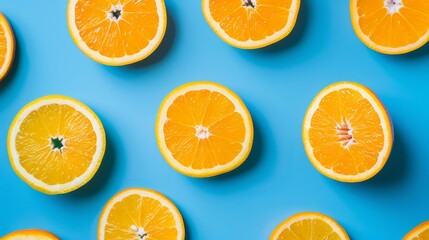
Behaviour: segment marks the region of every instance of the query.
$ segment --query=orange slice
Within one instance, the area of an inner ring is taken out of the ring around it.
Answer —
[[[185,239],[185,232],[183,220],[179,211],[171,201],[161,194],[151,190],[140,188],[127,189],[117,194],[109,200],[103,210],[99,220],[98,235],[99,240],[135,239],[146,240],[181,240]]]
[[[295,215],[289,218],[278,226],[272,233],[269,240],[348,240],[350,239],[346,232],[335,220],[330,217],[323,214],[312,212],[303,212]]]
[[[350,6],[351,18],[354,30],[362,42],[372,49],[379,52],[387,54],[401,54],[410,52],[419,48],[429,41],[429,3],[425,0],[381,0],[377,1],[371,0],[350,0]]]
[[[427,221],[422,223],[410,231],[403,239],[404,240],[429,240],[429,221]]]
[[[249,112],[240,98],[230,90],[218,84],[210,82],[193,82],[181,86],[170,93],[164,100],[159,110],[156,125],[157,142],[161,152],[169,164],[176,170],[186,175],[196,177],[208,177],[218,175],[235,169],[245,161],[250,152],[253,141],[253,123]]]
[[[115,1],[107,0],[69,0],[68,11],[68,22],[69,30],[74,41],[81,50],[88,56],[99,63],[116,66],[131,64],[141,60],[149,56],[159,45],[164,37],[167,21],[165,5],[163,0],[119,0]]]
[[[390,119],[383,105],[371,90],[359,84],[350,82],[340,82],[329,86],[320,92],[313,101],[307,111],[303,126],[303,140],[306,152],[314,167],[320,172],[330,178],[346,182],[358,182],[366,180],[377,174],[384,166],[389,156],[392,147],[393,137],[393,132]]]
[[[34,229],[30,229],[28,230],[21,230],[13,232],[1,238],[0,239],[1,240],[51,240],[59,240],[59,238],[47,231]]]
[[[57,194],[70,192],[80,187],[86,183],[93,177],[100,165],[105,151],[105,133],[101,122],[94,112],[82,103],[74,99],[62,96],[54,95],[40,98],[26,105],[16,116],[9,130],[8,139],[8,151],[11,164],[15,172],[28,184],[35,189],[48,194]]]
[[[4,15],[0,13],[0,81],[5,78],[10,69],[11,68],[15,52],[15,40],[13,32],[11,27]]]
[[[286,37],[292,30],[295,24],[298,15],[300,4],[300,0],[203,0],[203,11],[205,18],[210,26],[219,37],[227,43],[235,47],[246,49],[252,49],[261,48],[279,41]]]

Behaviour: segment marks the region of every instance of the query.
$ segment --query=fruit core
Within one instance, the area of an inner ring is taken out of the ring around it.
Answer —
[[[256,6],[256,0],[242,0],[243,4],[243,6],[250,8],[253,8],[253,10]]]
[[[208,128],[204,127],[200,125],[199,125],[197,126],[196,127],[196,131],[195,135],[200,139],[205,139],[211,136],[211,135]]]
[[[391,14],[398,13],[399,11],[403,6],[402,0],[385,0],[384,6],[387,8],[389,14]]]
[[[122,13],[122,6],[120,5],[115,5],[117,6],[112,6],[111,10],[107,12],[108,18],[113,21],[119,21],[121,19]]]
[[[348,149],[352,144],[356,144],[357,142],[353,137],[353,130],[351,127],[349,122],[347,121],[343,121],[342,123],[337,125],[336,128],[335,127],[338,136],[340,145],[343,147]]]
[[[131,229],[136,235],[137,239],[142,240],[149,237],[147,233],[145,233],[144,229],[142,227],[138,227],[135,225],[131,225]]]
[[[53,137],[49,140],[51,141],[52,150],[56,150],[57,148],[62,154],[62,148],[64,147],[64,143],[63,142],[64,138],[57,137]]]

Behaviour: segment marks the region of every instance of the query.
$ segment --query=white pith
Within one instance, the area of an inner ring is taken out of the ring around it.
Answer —
[[[99,121],[89,109],[84,105],[75,101],[64,98],[45,98],[47,99],[36,100],[35,102],[31,103],[17,115],[14,126],[10,131],[9,138],[9,151],[11,155],[11,159],[13,166],[22,176],[31,185],[39,189],[43,189],[47,190],[51,193],[62,193],[67,192],[71,189],[74,189],[80,186],[91,178],[100,164],[100,160],[104,152],[105,140],[103,127],[101,126]],[[96,136],[96,151],[87,170],[80,176],[67,183],[61,184],[53,184],[55,185],[48,184],[36,178],[21,165],[19,154],[16,149],[16,138],[23,122],[29,114],[43,106],[51,104],[64,104],[72,107],[86,116],[91,123]]]
[[[132,195],[137,195],[142,198],[145,197],[153,199],[159,202],[165,207],[167,207],[172,214],[174,218],[176,224],[176,228],[178,232],[177,239],[173,240],[183,240],[185,236],[183,220],[179,212],[174,204],[165,197],[159,194],[155,194],[154,192],[141,189],[129,189],[121,192],[116,195],[109,201],[105,207],[99,220],[99,225],[98,234],[99,232],[98,240],[105,240],[105,229],[107,224],[107,220],[110,212],[115,205],[115,204]],[[141,231],[141,228],[144,232],[143,227],[135,225],[135,229],[131,224],[129,231],[132,233],[136,233],[137,238],[137,232]],[[139,239],[144,239],[143,237]]]
[[[220,23],[215,21],[211,14],[210,7],[210,0],[203,0],[203,8],[204,12],[209,24],[213,29],[217,33],[221,34],[222,38],[228,43],[233,46],[241,48],[248,49],[263,47],[270,44],[278,41],[289,34],[295,24],[300,5],[300,0],[292,0],[291,6],[289,9],[289,14],[288,18],[287,23],[280,31],[275,32],[271,35],[263,39],[259,40],[254,40],[250,39],[246,41],[240,41],[231,37],[221,28]],[[258,7],[256,0],[252,0],[256,7]],[[244,4],[245,1],[246,0],[242,0]]]
[[[333,232],[337,233],[341,239],[342,240],[349,240],[350,238],[345,233],[344,235],[344,230],[332,219],[328,217],[318,213],[302,213],[297,215],[293,216],[284,222],[279,225],[275,230],[275,231],[270,238],[270,240],[278,240],[280,236],[280,235],[285,229],[289,229],[290,228],[292,224],[305,220],[322,220],[330,226],[333,230]]]
[[[0,81],[1,79],[1,78],[6,72],[9,68],[13,58],[14,50],[14,39],[12,30],[9,24],[4,16],[0,13],[0,22],[4,23],[0,26],[4,29],[6,41],[7,46],[11,46],[13,47],[8,47],[5,55],[5,59],[3,64],[0,68]]]
[[[118,5],[112,5],[111,9],[110,10],[106,12],[108,18],[112,21],[116,22],[116,23],[120,21],[122,17],[122,14],[120,15],[118,19],[117,19],[114,17],[112,12],[118,11],[122,11],[120,12],[122,13],[123,6],[120,4],[116,4]]]
[[[196,126],[196,131],[195,135],[200,139],[206,139],[210,137],[211,135],[211,133],[210,133],[208,128],[200,125]]]
[[[389,14],[399,13],[399,10],[403,7],[402,0],[385,0],[385,4],[384,4],[387,9]]]
[[[68,7],[68,23],[72,36],[76,43],[83,52],[93,59],[104,64],[113,65],[123,65],[135,62],[136,60],[143,59],[152,53],[158,47],[164,36],[165,31],[167,23],[167,19],[165,5],[163,0],[155,0],[157,8],[157,13],[159,17],[159,22],[157,31],[155,36],[144,49],[137,53],[132,55],[127,55],[120,57],[107,57],[101,54],[97,51],[91,50],[81,37],[78,29],[75,22],[75,6],[78,2],[83,0],[70,0]],[[119,21],[121,21],[122,17],[116,20],[112,18],[109,14],[110,11],[106,11],[106,18],[111,20],[111,24],[118,24]],[[121,5],[112,5],[112,9],[121,9],[124,7]]]
[[[320,101],[328,94],[332,92],[347,88],[354,90],[360,93],[363,97],[369,101],[374,110],[380,118],[381,126],[384,136],[383,147],[379,154],[376,164],[370,169],[381,169],[385,162],[384,160],[390,152],[391,146],[391,141],[393,142],[392,130],[390,120],[380,102],[371,94],[355,84],[345,82],[332,85],[325,89],[314,99],[309,108],[306,115],[303,126],[303,133],[304,143],[310,160],[315,167],[326,175],[338,180],[358,181],[362,179],[366,179],[374,174],[374,171],[368,171],[355,175],[346,175],[337,173],[332,169],[326,168],[316,160],[308,135],[311,128],[311,121],[314,114],[319,107]]]
[[[353,129],[350,122],[347,120],[345,120],[341,123],[337,123],[336,127],[337,134],[339,138],[339,144],[346,149],[349,149],[351,145],[355,144],[357,143],[355,139],[353,137]],[[343,130],[345,126],[347,130]]]
[[[225,169],[229,169],[244,161],[245,161],[246,155],[249,154],[253,141],[253,130],[253,124],[246,107],[237,96],[232,94],[222,87],[216,84],[201,82],[203,83],[194,84],[173,91],[165,100],[159,113],[159,118],[156,131],[158,136],[159,144],[162,153],[166,155],[165,158],[168,163],[181,172],[197,177],[207,175],[211,176],[223,173]],[[243,147],[239,154],[231,161],[227,164],[214,166],[208,169],[196,169],[182,165],[179,161],[176,160],[166,145],[163,127],[168,120],[167,115],[168,108],[174,101],[178,97],[192,90],[198,91],[199,90],[207,90],[220,93],[226,96],[235,106],[235,111],[239,113],[243,118],[246,135],[242,144]]]

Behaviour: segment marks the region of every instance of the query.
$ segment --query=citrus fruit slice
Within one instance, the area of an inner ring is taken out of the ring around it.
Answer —
[[[6,76],[10,69],[11,68],[15,52],[15,40],[13,32],[11,27],[4,15],[0,13],[0,82]]]
[[[382,0],[378,1],[368,0],[350,0],[350,9],[353,28],[360,40],[370,48],[376,51],[387,54],[401,54],[410,52],[419,48],[429,41],[429,4],[424,0]]]
[[[303,125],[303,140],[306,152],[311,162],[318,171],[330,178],[345,182],[358,182],[366,180],[377,174],[384,166],[389,156],[393,141],[393,132],[390,119],[383,105],[371,90],[359,84],[350,82],[340,82],[327,87],[319,93],[308,108]]]
[[[348,240],[350,239],[346,232],[335,220],[330,217],[320,213],[310,212],[305,212],[294,215],[286,220],[278,226],[272,233],[269,240]]]
[[[21,230],[13,232],[1,238],[0,239],[3,240],[53,240],[59,240],[59,238],[49,232],[44,230],[30,229],[28,230]]]
[[[422,223],[410,231],[403,239],[404,240],[429,240],[429,221],[427,221]]]
[[[203,0],[203,14],[209,25],[218,36],[227,43],[235,47],[246,49],[252,49],[261,48],[279,41],[286,37],[292,30],[295,24],[298,15],[300,4],[300,0],[285,0],[281,1],[277,0]]]
[[[157,142],[161,152],[168,163],[176,170],[186,175],[196,177],[209,177],[228,172],[236,168],[244,162],[249,154],[253,143],[253,123],[249,112],[240,98],[230,90],[218,84],[210,82],[193,82],[181,86],[170,93],[164,100],[159,110],[156,125]]]
[[[175,240],[183,240],[185,237],[185,232],[183,220],[179,211],[171,201],[160,193],[151,190],[140,188],[131,188],[120,192],[110,199],[103,210],[99,220],[98,235],[99,240],[133,239],[150,240],[162,239]]]
[[[8,139],[8,151],[11,164],[15,172],[28,184],[35,189],[48,194],[57,194],[70,192],[80,187],[86,183],[93,177],[100,165],[105,151],[105,133],[101,122],[94,112],[82,103],[72,98],[57,95],[53,95],[40,98],[26,105],[16,116],[9,130]]]
[[[141,60],[149,56],[160,44],[164,36],[167,23],[167,18],[164,0],[131,0],[121,1],[99,0],[69,0],[68,11],[68,22],[69,30],[74,41],[81,50],[88,56],[99,63],[116,66],[131,64]]]

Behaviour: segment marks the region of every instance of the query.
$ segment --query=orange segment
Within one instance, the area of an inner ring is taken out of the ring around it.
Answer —
[[[106,205],[100,217],[99,223],[98,236],[98,240],[131,239],[157,240],[158,239],[183,240],[185,235],[183,220],[180,213],[172,202],[161,194],[147,189],[136,188],[125,190],[115,195]]]
[[[328,216],[319,213],[309,212],[303,212],[295,215],[289,218],[279,225],[272,233],[269,240],[349,240],[349,237],[345,231],[335,220]]]
[[[0,13],[0,81],[3,80],[11,68],[14,57],[15,51],[15,40],[13,32],[11,27],[4,15]]]
[[[24,107],[15,119],[10,129],[8,143],[11,163],[18,175],[32,187],[46,193],[63,193],[71,191],[85,184],[96,172],[103,156],[105,145],[105,134],[101,123],[95,114],[88,108],[76,100],[60,96],[48,96],[37,100]]]
[[[158,144],[164,157],[173,168],[186,175],[197,177],[208,177],[231,171],[240,165],[247,157],[251,149],[253,138],[253,126],[249,112],[238,96],[224,87],[214,83],[206,82],[196,82],[194,83],[186,84],[176,89],[166,97],[159,110],[156,129]]]
[[[260,48],[274,43],[286,37],[292,30],[296,21],[300,4],[300,0],[287,0],[283,1],[275,0],[203,0],[203,12],[206,19],[210,26],[220,38],[229,44],[238,48],[251,49]]]
[[[73,39],[80,49],[91,58],[98,62],[109,65],[125,65],[139,61],[150,55],[159,45],[164,35],[166,27],[166,14],[165,5],[163,0],[135,0],[121,1],[97,0],[92,1],[78,0],[70,0],[68,10],[68,19],[69,29]]]
[[[424,0],[384,0],[380,1],[364,0],[351,0],[350,8],[352,21],[354,29],[359,38],[369,47],[376,51],[388,54],[400,54],[410,52],[417,49],[429,41],[429,3]]]
[[[376,96],[367,87],[354,83],[344,82],[331,85],[321,91],[310,106],[305,117],[303,129],[303,138],[306,151],[312,163],[320,172],[329,177],[341,181],[356,182],[368,179],[381,170],[388,158],[392,145],[392,129],[390,120],[383,106]]]
[[[429,240],[429,221],[426,221],[417,226],[408,233],[407,234],[403,239],[404,240]]]
[[[27,230],[21,230],[10,233],[0,238],[2,240],[24,240],[22,239],[31,240],[58,240],[60,239],[53,234],[49,232],[44,230],[33,229],[29,229]]]

